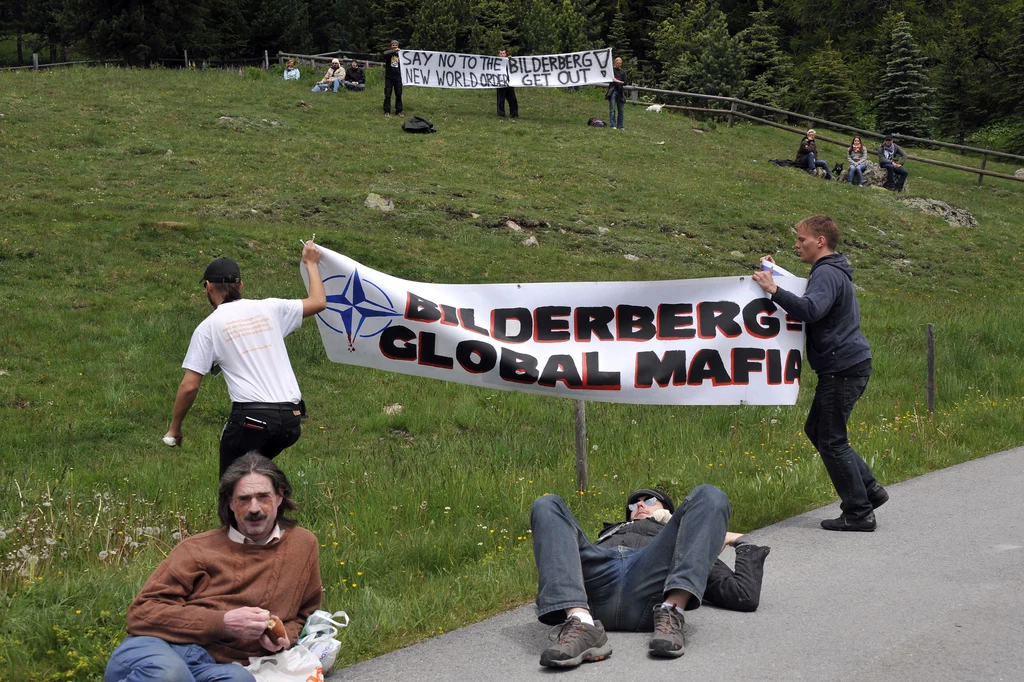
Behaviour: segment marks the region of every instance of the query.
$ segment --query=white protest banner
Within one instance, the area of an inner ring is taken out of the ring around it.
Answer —
[[[508,60],[509,85],[515,87],[566,87],[608,83],[613,80],[613,70],[611,48],[562,54],[512,57]]]
[[[501,57],[415,50],[402,50],[399,52],[403,85],[442,88],[478,89],[504,87],[508,85],[508,59]]]
[[[798,396],[804,334],[802,324],[787,317],[748,276],[674,281],[448,285],[405,281],[371,269],[322,246],[320,269],[327,294],[327,309],[316,317],[327,354],[332,361],[497,389],[521,391],[577,399],[647,404],[795,404]],[[801,296],[806,280],[793,277],[786,289]],[[308,276],[303,266],[302,275],[308,286]]]

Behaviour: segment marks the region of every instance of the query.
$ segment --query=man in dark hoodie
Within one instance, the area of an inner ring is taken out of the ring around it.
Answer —
[[[699,608],[703,600],[725,608],[751,612],[758,607],[764,559],[770,549],[739,542],[739,535],[726,533],[729,511],[728,497],[713,485],[700,485],[689,494],[678,509],[664,492],[652,489],[635,490],[627,499],[625,522],[608,524],[592,544],[562,498],[550,494],[535,500],[531,512],[531,530],[538,573],[537,619],[559,629],[553,644],[542,652],[540,665],[551,667],[574,667],[584,662],[601,660],[611,654],[605,629],[626,631],[655,630],[649,645],[650,655],[675,658],[684,654],[683,611]],[[736,573],[717,558],[726,543],[736,545]]]
[[[835,252],[840,236],[839,226],[828,216],[813,216],[796,223],[797,236],[794,248],[799,259],[812,266],[804,296],[797,296],[779,287],[774,281],[770,270],[755,272],[752,279],[782,308],[793,318],[806,323],[807,345],[806,358],[819,377],[811,408],[804,427],[806,434],[819,453],[841,501],[842,514],[838,518],[822,520],[821,527],[827,530],[852,531],[873,531],[877,525],[873,510],[888,501],[888,493],[876,480],[870,468],[848,442],[847,424],[855,404],[865,391],[872,369],[870,348],[860,329],[860,314],[852,279],[852,268],[844,255]]]
[[[395,96],[395,113],[400,117],[404,117],[403,109],[402,90],[403,85],[401,72],[399,44],[397,40],[391,40],[390,49],[383,52],[384,62],[384,113],[386,117],[391,115],[391,96],[393,91]]]

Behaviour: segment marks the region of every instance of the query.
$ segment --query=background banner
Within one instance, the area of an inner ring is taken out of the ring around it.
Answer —
[[[332,361],[503,390],[512,390],[577,399],[646,404],[795,404],[798,397],[804,335],[802,323],[789,319],[748,276],[673,281],[447,285],[404,281],[376,271],[321,246],[321,271],[327,293],[327,309],[316,317],[327,354]],[[807,280],[787,279],[787,289],[802,296]],[[300,268],[308,289],[308,274]]]
[[[400,50],[399,55],[402,72],[403,85],[408,86],[466,89],[486,89],[509,86],[520,87],[568,87],[611,82],[613,72],[610,48],[573,53],[505,58],[490,56],[416,50]]]

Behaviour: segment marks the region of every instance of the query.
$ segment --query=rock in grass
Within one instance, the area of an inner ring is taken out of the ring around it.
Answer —
[[[633,254],[625,254],[624,257],[627,260],[635,262],[640,260],[641,259],[637,256]]]
[[[737,257],[742,257],[744,256],[743,252],[742,252],[738,250],[734,250],[730,252],[730,256]]]
[[[509,229],[514,232],[523,232],[522,228],[519,224],[512,220],[507,220],[504,225]]]
[[[1015,171],[1014,175],[1017,179],[1018,178],[1024,179],[1024,168],[1022,168]]]
[[[900,197],[900,201],[909,206],[914,207],[927,214],[939,216],[949,224],[954,227],[974,228],[978,227],[978,222],[970,212],[963,208],[951,206],[940,200],[912,197]]]
[[[522,246],[535,247],[539,247],[539,243],[536,236],[531,236],[521,242]]]
[[[599,227],[598,230],[599,235],[604,235],[610,232],[610,228],[604,227]]]
[[[385,198],[378,194],[374,193],[369,193],[364,202],[365,207],[386,212],[392,211],[394,208],[394,204],[393,200]]]

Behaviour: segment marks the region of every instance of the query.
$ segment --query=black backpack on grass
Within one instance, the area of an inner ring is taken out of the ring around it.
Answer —
[[[419,116],[414,116],[403,123],[403,131],[411,133],[433,133],[437,132],[431,122]]]

